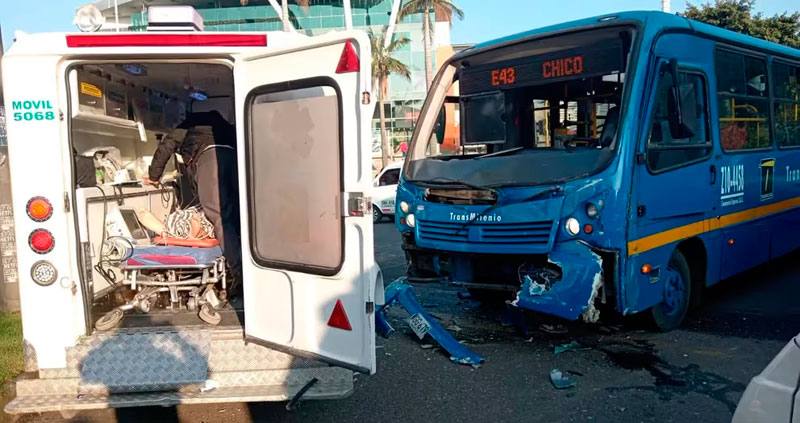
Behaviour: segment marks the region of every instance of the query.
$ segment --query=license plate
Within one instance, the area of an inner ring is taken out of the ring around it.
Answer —
[[[395,205],[395,200],[386,200],[382,202],[383,207],[386,208],[391,208],[393,209]]]
[[[413,332],[417,335],[421,341],[431,328],[431,326],[420,313],[416,314],[411,316],[408,320],[408,322]]]

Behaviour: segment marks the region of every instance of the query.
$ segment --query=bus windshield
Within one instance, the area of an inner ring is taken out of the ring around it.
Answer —
[[[553,183],[589,175],[606,167],[613,158],[616,147],[616,134],[632,30],[616,28],[590,31],[518,45],[487,50],[453,63],[441,73],[442,94],[436,106],[436,90],[431,91],[427,113],[436,113],[436,122],[417,133],[412,145],[406,179],[419,182],[458,181],[480,186],[529,185]]]

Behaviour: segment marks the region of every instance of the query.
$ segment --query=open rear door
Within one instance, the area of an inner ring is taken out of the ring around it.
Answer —
[[[370,51],[368,38],[362,32],[344,32],[311,38],[295,37],[290,46],[255,50],[235,57],[236,113],[240,170],[242,212],[243,284],[245,303],[245,336],[250,341],[293,354],[368,373],[375,373],[374,302],[377,268],[374,263],[372,225],[369,205],[363,195],[371,185],[371,145],[369,127],[372,108],[361,103],[362,93],[370,90]],[[284,34],[274,34],[276,40]]]

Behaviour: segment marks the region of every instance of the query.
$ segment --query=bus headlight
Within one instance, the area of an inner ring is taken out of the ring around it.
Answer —
[[[588,217],[593,219],[597,217],[599,213],[599,211],[598,206],[591,202],[587,202],[585,208],[586,213]]]
[[[415,227],[415,217],[413,214],[409,214],[406,218],[406,222],[409,227]]]
[[[577,235],[580,231],[580,225],[579,221],[575,218],[571,217],[567,219],[565,227],[567,231],[570,235]]]
[[[409,213],[410,207],[408,203],[404,201],[401,201],[400,204],[400,210],[404,213]]]
[[[54,266],[50,263],[46,261],[42,260],[35,263],[34,264],[31,269],[31,276],[35,283],[42,286],[47,286],[52,285],[55,281],[57,277],[57,272]]]

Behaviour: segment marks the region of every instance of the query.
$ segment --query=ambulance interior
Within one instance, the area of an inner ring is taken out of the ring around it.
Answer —
[[[192,208],[199,206],[196,190],[182,157],[174,155],[157,187],[142,183],[159,142],[190,113],[216,110],[229,122],[234,123],[233,82],[232,69],[226,65],[211,63],[84,63],[71,67],[68,73],[76,214],[80,238],[85,300],[91,306],[89,326],[101,331],[124,327],[206,325],[239,326],[244,317],[225,300],[230,281],[226,265],[212,227]]]

